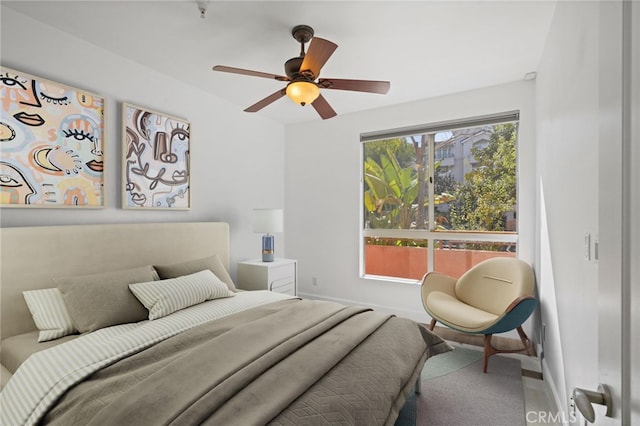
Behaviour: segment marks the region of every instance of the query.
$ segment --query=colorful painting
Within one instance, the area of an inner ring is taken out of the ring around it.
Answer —
[[[104,99],[97,95],[25,73],[0,66],[0,97],[2,104],[2,114],[0,118],[0,207],[82,207],[97,208],[104,207],[103,145],[105,140],[104,131]]]
[[[123,182],[125,186],[123,200],[123,208],[152,209],[190,209],[190,124],[186,121],[160,113],[128,104],[123,104],[123,137],[124,169]]]

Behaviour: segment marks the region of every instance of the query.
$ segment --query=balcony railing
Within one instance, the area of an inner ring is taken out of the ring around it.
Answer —
[[[365,244],[365,275],[396,278],[411,280],[420,280],[429,269],[429,249],[425,247],[394,245]],[[516,257],[514,242],[477,242],[441,240],[435,242],[433,265],[433,270],[457,278],[473,266],[484,260],[495,257]]]

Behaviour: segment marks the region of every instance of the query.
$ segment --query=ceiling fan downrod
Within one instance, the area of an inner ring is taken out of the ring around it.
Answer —
[[[300,57],[304,59],[305,53],[305,44],[311,40],[314,36],[314,32],[313,28],[307,25],[298,25],[293,28],[291,32],[294,39],[300,43],[301,47]]]

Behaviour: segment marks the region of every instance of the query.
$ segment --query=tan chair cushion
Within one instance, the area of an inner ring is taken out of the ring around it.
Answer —
[[[513,301],[523,296],[530,296],[534,295],[535,281],[533,271],[527,263],[515,258],[493,258],[478,264],[466,272],[456,283],[455,292],[458,299],[481,310],[500,315],[510,306]]]
[[[462,302],[454,297],[439,291],[433,291],[427,296],[426,307],[435,319],[460,330],[471,332],[484,330],[490,325],[497,320],[498,316],[493,314],[476,308]]]

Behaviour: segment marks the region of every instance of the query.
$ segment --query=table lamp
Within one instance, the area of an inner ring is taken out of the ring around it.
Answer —
[[[262,262],[273,262],[274,260],[275,239],[272,233],[283,232],[283,209],[253,209],[253,233],[266,233],[262,237]]]

